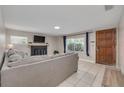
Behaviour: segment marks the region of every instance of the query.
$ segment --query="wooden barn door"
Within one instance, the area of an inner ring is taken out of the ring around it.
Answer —
[[[98,63],[108,65],[112,65],[116,64],[116,29],[108,29],[106,30],[97,31],[96,34],[96,63]]]

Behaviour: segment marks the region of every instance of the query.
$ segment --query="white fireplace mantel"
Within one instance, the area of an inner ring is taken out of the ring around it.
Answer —
[[[48,44],[46,43],[29,43],[28,46],[48,46]]]

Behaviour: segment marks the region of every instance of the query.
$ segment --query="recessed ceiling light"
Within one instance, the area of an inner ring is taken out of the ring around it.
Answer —
[[[60,28],[60,26],[54,26],[54,29],[59,30]]]

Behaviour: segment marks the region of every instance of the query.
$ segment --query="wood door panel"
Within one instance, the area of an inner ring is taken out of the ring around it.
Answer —
[[[116,58],[115,54],[116,56],[116,53],[115,49],[117,48],[115,48],[116,44],[115,41],[116,43],[116,29],[106,29],[108,30],[97,31],[96,34],[96,49],[97,47],[96,52],[96,62],[101,64],[112,65],[116,63],[115,59],[116,60],[115,56]]]
[[[106,61],[105,57],[106,53],[105,50],[107,49],[103,48],[101,48],[100,47],[99,52],[98,56],[99,54],[99,60],[101,61],[98,61],[102,64]]]

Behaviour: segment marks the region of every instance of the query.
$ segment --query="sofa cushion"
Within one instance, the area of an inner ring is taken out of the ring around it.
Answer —
[[[17,52],[13,49],[9,49],[7,53],[7,55],[8,57],[15,54]]]
[[[8,64],[9,67],[21,65],[32,63],[41,61],[47,59],[49,59],[49,57],[45,55],[43,56],[31,56],[24,58],[21,59],[15,62],[9,63]]]
[[[28,53],[21,51],[17,51],[17,55],[18,54],[23,58],[27,57],[28,55]]]
[[[8,57],[8,61],[10,62],[14,62],[19,60],[23,58],[18,54],[16,53],[14,54],[13,54]]]
[[[27,54],[26,52],[14,49],[9,49],[7,52],[8,62],[14,62],[19,60],[28,56],[28,52]]]

